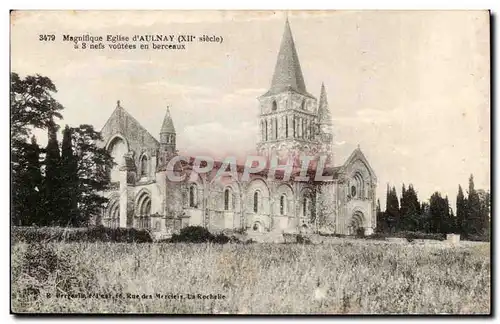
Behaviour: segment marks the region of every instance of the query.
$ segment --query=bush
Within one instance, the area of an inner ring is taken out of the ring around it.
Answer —
[[[362,227],[356,229],[355,237],[360,238],[365,238],[365,233],[364,228],[360,228]]]
[[[344,234],[328,233],[319,232],[318,235],[320,236],[329,237],[344,238],[348,236]]]
[[[95,226],[97,227],[81,228],[47,227],[11,227],[11,237],[12,243],[22,242],[29,243],[46,242],[44,243],[55,242],[109,242],[144,243],[153,242],[150,234],[145,230],[140,230],[132,228],[118,228],[114,229],[101,226]]]
[[[311,240],[307,237],[300,234],[299,233],[296,237],[296,242],[300,244],[312,244]]]
[[[490,240],[490,237],[487,235],[469,235],[464,238],[464,239],[470,241],[487,242],[491,241]]]
[[[180,230],[180,234],[174,234],[168,242],[175,243],[210,243],[225,244],[231,242],[238,242],[239,240],[233,236],[229,237],[222,233],[215,235],[209,232],[206,228],[199,226],[189,226]]]
[[[387,236],[389,235],[384,233],[378,232],[373,233],[373,234],[366,237],[367,239],[376,240],[385,240]]]

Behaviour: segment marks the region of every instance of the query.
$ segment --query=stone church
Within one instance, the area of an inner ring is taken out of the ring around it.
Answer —
[[[376,191],[377,179],[365,156],[358,147],[341,166],[327,165],[323,174],[331,177],[325,181],[296,181],[296,171],[288,181],[275,177],[267,177],[266,170],[253,175],[244,183],[230,175],[215,178],[215,171],[222,163],[215,163],[214,172],[196,174],[181,182],[171,182],[167,176],[167,164],[176,154],[176,131],[168,107],[159,134],[159,140],[152,135],[120,105],[119,100],[116,108],[102,129],[103,145],[115,159],[116,165],[111,171],[111,189],[101,194],[110,199],[98,222],[111,227],[133,227],[166,234],[174,232],[185,226],[203,226],[212,231],[231,229],[261,232],[283,232],[316,231],[326,227],[329,232],[350,235],[363,231],[367,235],[371,234],[376,225]],[[320,89],[319,101],[307,90],[289,23],[287,19],[269,91],[258,97],[260,115],[257,121],[259,128],[259,142],[255,144],[258,154],[266,157],[277,156],[281,157],[303,155],[316,156],[326,156],[329,163],[333,160],[333,131],[332,118],[324,85]],[[192,163],[187,162],[183,167],[183,172],[193,173]]]

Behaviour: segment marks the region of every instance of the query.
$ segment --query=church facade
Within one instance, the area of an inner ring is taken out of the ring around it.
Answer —
[[[133,227],[166,234],[174,232],[185,226],[203,226],[212,231],[227,229],[263,232],[289,232],[327,230],[334,233],[350,235],[362,232],[369,236],[376,226],[376,194],[377,179],[365,156],[358,147],[342,165],[332,166],[334,152],[332,116],[328,104],[325,86],[321,87],[319,101],[307,91],[290,26],[287,20],[271,85],[268,91],[258,98],[260,115],[257,121],[259,126],[259,140],[255,147],[258,154],[267,158],[294,159],[303,155],[326,159],[326,166],[323,173],[328,180],[316,181],[312,180],[304,181],[295,171],[289,180],[270,176],[269,169],[253,174],[244,181],[230,173],[218,177],[217,172],[221,165],[219,161],[210,172],[197,173],[193,165],[194,157],[187,157],[186,162],[181,166],[182,172],[188,175],[183,181],[171,181],[167,175],[170,161],[177,156],[175,127],[168,108],[159,135],[159,141],[152,135],[118,103],[116,108],[102,129],[103,145],[115,159],[116,166],[111,170],[111,190],[101,193],[110,200],[97,222],[110,227]]]

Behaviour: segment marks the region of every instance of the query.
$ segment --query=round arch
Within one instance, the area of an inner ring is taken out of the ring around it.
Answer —
[[[141,189],[138,193],[135,202],[135,223],[138,228],[143,229],[150,229],[150,218],[152,207],[152,203],[150,191],[146,189]]]
[[[108,170],[111,182],[120,182],[120,167],[124,164],[123,156],[129,152],[129,146],[128,142],[125,137],[120,134],[116,134],[109,139],[106,145],[106,150],[109,152],[115,163],[115,164],[112,168]]]
[[[109,198],[109,201],[105,209],[104,213],[104,217],[102,221],[103,225],[108,227],[115,228],[119,227],[120,213],[120,208],[119,197],[118,195],[114,195]]]
[[[365,224],[365,216],[364,212],[360,209],[357,209],[353,210],[352,215],[349,221],[348,226],[348,234],[351,235],[356,235],[360,230],[364,230]]]
[[[117,139],[122,140],[125,144],[128,152],[130,148],[128,141],[127,140],[122,134],[118,133],[110,137],[107,142],[105,146],[105,149],[109,151],[109,150],[112,145]]]
[[[292,216],[294,214],[293,211],[295,199],[294,198],[294,192],[292,186],[288,183],[280,183],[277,188],[275,198],[275,214]]]

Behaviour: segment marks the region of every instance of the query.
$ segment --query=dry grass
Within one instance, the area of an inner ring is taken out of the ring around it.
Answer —
[[[490,313],[490,267],[489,244],[478,244],[453,248],[444,246],[404,245],[361,241],[340,241],[334,244],[309,245],[287,244],[214,245],[162,244],[57,243],[35,246],[22,243],[15,244],[12,249],[12,311],[17,312],[146,313],[260,314],[305,313],[309,314],[322,313],[335,314],[358,313],[368,314],[379,313]],[[56,293],[108,294],[109,298],[55,298]],[[188,294],[211,294],[224,294],[224,300],[186,299]],[[156,294],[183,294],[184,300],[170,300],[157,298]],[[128,299],[127,294],[151,296],[152,299]],[[115,297],[120,293],[124,298]]]

